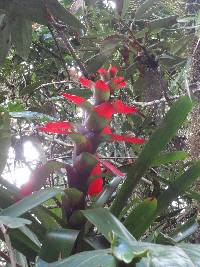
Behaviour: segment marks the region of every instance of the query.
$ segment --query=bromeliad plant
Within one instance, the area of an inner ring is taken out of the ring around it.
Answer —
[[[124,174],[119,171],[110,163],[98,157],[97,150],[100,144],[105,141],[111,142],[118,141],[140,144],[144,144],[144,138],[139,138],[116,134],[112,132],[110,125],[113,114],[128,114],[137,112],[136,108],[123,103],[121,99],[117,96],[118,92],[121,88],[125,87],[126,83],[123,76],[117,76],[118,69],[114,66],[111,66],[107,71],[103,68],[101,68],[97,71],[101,78],[94,82],[83,77],[80,78],[80,84],[92,91],[94,95],[89,99],[63,92],[62,95],[65,99],[77,105],[83,110],[83,121],[80,123],[76,123],[65,121],[48,122],[42,127],[37,128],[39,131],[47,133],[53,133],[67,135],[74,141],[73,162],[72,166],[70,165],[65,165],[67,173],[67,179],[69,188],[75,188],[81,192],[79,202],[76,199],[76,205],[72,209],[73,203],[67,203],[66,199],[62,200],[68,220],[75,210],[84,209],[86,206],[85,196],[93,196],[102,192],[103,187],[102,166],[119,175],[123,176]],[[34,172],[33,176],[28,183],[23,186],[20,192],[23,196],[30,194],[30,193],[39,189],[44,185],[46,178],[42,173],[42,165]]]
[[[140,201],[138,205],[131,201],[134,188],[151,167],[185,159],[185,154],[181,152],[161,153],[164,148],[184,122],[192,106],[191,100],[186,96],[179,99],[170,109],[158,128],[152,135],[135,162],[126,168],[127,175],[119,189],[118,185],[122,180],[123,173],[108,162],[101,160],[97,153],[98,146],[105,141],[122,141],[143,144],[145,139],[114,134],[110,127],[111,119],[114,114],[119,113],[129,114],[137,110],[133,107],[128,106],[115,96],[115,92],[126,85],[124,79],[116,76],[118,70],[114,67],[110,67],[108,71],[102,69],[98,71],[102,79],[94,82],[81,77],[80,83],[93,91],[93,97],[89,100],[66,93],[62,93],[63,97],[76,104],[84,110],[83,121],[79,124],[68,122],[49,122],[39,127],[39,131],[47,133],[57,133],[70,136],[74,142],[73,165],[68,165],[51,161],[37,168],[33,173],[29,182],[23,186],[20,192],[12,185],[2,180],[0,190],[2,199],[0,217],[0,222],[8,232],[4,231],[4,235],[0,237],[7,240],[9,235],[12,246],[20,253],[24,263],[17,262],[19,266],[27,266],[27,259],[31,266],[44,267],[83,267],[87,266],[96,267],[122,267],[126,266],[139,267],[199,267],[200,246],[181,242],[198,228],[195,218],[182,226],[169,236],[162,234],[159,230],[155,231],[158,222],[163,216],[167,218],[170,204],[179,197],[196,198],[200,195],[189,190],[190,185],[200,176],[200,161],[187,163],[187,168],[173,181],[161,179],[165,186],[157,195],[152,194],[149,198]],[[68,185],[67,189],[51,188],[41,189],[50,173],[63,167],[67,170]],[[107,187],[103,188],[102,166],[114,172],[117,176],[111,181]],[[98,194],[103,190],[102,194],[89,206],[88,196],[91,197]],[[53,197],[59,210],[49,209],[52,199]],[[23,198],[14,204],[12,195]],[[114,200],[110,203],[111,196],[114,191],[116,192]],[[35,266],[35,258],[39,259]],[[130,201],[128,207],[126,201]],[[102,206],[108,206],[109,210]],[[12,259],[14,254],[10,253]]]

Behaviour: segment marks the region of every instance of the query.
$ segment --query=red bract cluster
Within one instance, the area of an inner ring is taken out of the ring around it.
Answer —
[[[68,130],[72,129],[72,124],[70,122],[62,121],[60,122],[50,122],[46,123],[43,127],[38,127],[38,130],[44,132],[51,133],[66,134],[70,132]]]
[[[80,82],[84,87],[91,88],[93,83],[92,81],[87,79],[83,77],[82,77],[78,80],[80,80]]]
[[[99,90],[105,91],[109,91],[109,85],[103,81],[101,80],[97,80],[95,84],[95,88]]]
[[[131,143],[143,144],[144,143],[144,139],[143,138],[139,138],[133,137],[123,136],[116,134],[112,133],[111,128],[108,126],[106,126],[103,130],[101,134],[103,135],[107,135],[111,137],[106,141],[122,141],[126,142]]]
[[[97,195],[97,194],[101,193],[101,192],[103,188],[103,182],[101,168],[100,163],[97,163],[97,164],[93,169],[91,172],[89,179],[89,184],[87,192],[89,196]]]
[[[62,96],[68,100],[78,105],[79,105],[84,102],[86,101],[86,99],[82,97],[66,93],[62,93]]]
[[[65,99],[77,105],[85,110],[84,120],[79,124],[73,125],[72,123],[64,121],[58,122],[48,122],[43,126],[38,128],[39,131],[50,133],[65,134],[69,134],[73,140],[75,144],[73,159],[74,163],[70,168],[67,174],[70,186],[75,187],[83,192],[87,195],[92,196],[99,194],[103,188],[103,181],[101,171],[101,166],[112,172],[116,175],[123,176],[124,174],[109,162],[100,160],[96,154],[96,151],[101,142],[106,140],[110,142],[119,141],[140,144],[144,143],[144,139],[126,135],[120,135],[113,133],[110,127],[110,123],[111,119],[114,114],[128,114],[137,112],[137,109],[124,103],[121,99],[115,97],[115,91],[126,86],[126,83],[123,76],[117,76],[118,71],[115,66],[111,66],[108,70],[101,68],[97,71],[101,78],[95,82],[82,77],[80,79],[80,84],[85,87],[92,90],[93,94],[92,98],[89,100],[83,97],[65,92],[61,94]],[[30,193],[30,189],[28,192],[23,188],[20,193],[24,195]],[[34,188],[34,184],[31,180],[28,184]],[[73,135],[77,135],[77,139],[73,139]],[[84,166],[84,168],[80,168],[80,166]]]

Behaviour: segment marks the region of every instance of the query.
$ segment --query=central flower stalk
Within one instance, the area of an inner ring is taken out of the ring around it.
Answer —
[[[78,189],[79,201],[77,197],[75,206],[71,205],[64,199],[63,203],[68,219],[76,210],[85,208],[85,197],[87,196],[91,197],[100,193],[103,189],[103,181],[101,169],[103,167],[108,168],[112,171],[117,169],[110,163],[108,164],[106,161],[100,160],[96,154],[97,149],[102,142],[124,141],[126,142],[143,144],[144,140],[145,139],[133,137],[123,136],[113,133],[110,127],[110,123],[113,115],[118,113],[127,114],[132,113],[137,111],[135,107],[129,106],[122,102],[119,98],[115,98],[115,92],[127,85],[122,76],[117,76],[117,68],[113,66],[106,70],[101,67],[98,71],[100,79],[94,82],[83,77],[80,78],[80,84],[93,92],[92,98],[89,100],[85,98],[63,92],[62,95],[66,100],[75,104],[84,110],[84,118],[82,122],[78,124],[74,124],[66,121],[50,122],[39,128],[40,131],[48,133],[68,134],[74,142],[73,161],[73,165],[66,165],[68,184],[69,188],[73,188]],[[34,179],[22,188],[21,192],[27,191],[26,187],[34,184]],[[35,191],[38,186],[35,185],[33,187]],[[32,191],[30,187],[28,191]]]

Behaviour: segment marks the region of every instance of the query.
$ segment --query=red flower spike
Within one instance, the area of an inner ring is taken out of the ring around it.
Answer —
[[[106,118],[104,119],[110,120],[114,112],[114,109],[113,104],[112,104],[108,102],[105,102],[99,105],[95,106],[93,110],[100,116]]]
[[[137,109],[134,107],[129,106],[125,104],[120,100],[119,99],[114,102],[113,103],[114,108],[115,112],[115,113],[119,113],[126,114],[137,112]]]
[[[102,75],[107,73],[107,71],[103,68],[101,68],[97,70],[97,73],[102,74]]]
[[[124,81],[118,84],[118,89],[119,89],[126,86],[126,81]]]
[[[103,81],[101,80],[97,80],[95,84],[95,88],[99,90],[105,91],[109,91],[109,85]]]
[[[101,134],[110,135],[110,139],[106,141],[122,141],[130,143],[132,143],[142,144],[146,141],[142,138],[132,137],[128,137],[119,135],[112,133],[111,127],[107,126],[102,130]]]
[[[111,75],[113,77],[115,77],[118,71],[117,67],[113,66],[111,66],[108,71]]]
[[[19,192],[20,195],[24,197],[29,195],[34,191],[33,188],[34,186],[31,180],[30,182],[29,182],[22,186]]]
[[[81,77],[80,76],[79,81],[83,86],[88,88],[91,89],[93,82],[92,81],[87,79],[83,77]]]
[[[102,132],[100,133],[105,134],[111,135],[112,133],[110,126],[107,125],[102,131]]]
[[[142,138],[132,137],[125,137],[120,135],[114,134],[111,135],[113,141],[122,141],[130,143],[142,144],[146,141]]]
[[[69,133],[68,130],[72,128],[72,126],[70,122],[62,121],[60,122],[50,122],[46,123],[43,127],[38,127],[38,130],[44,132],[56,133],[60,134],[64,134]]]
[[[116,86],[116,90],[117,90],[125,86],[126,86],[126,80],[125,82],[124,77],[120,76],[113,78],[112,81]]]
[[[118,76],[114,78],[113,77],[112,82],[116,84],[121,84],[119,83],[124,82],[124,77],[122,76]]]
[[[103,180],[102,178],[98,178],[96,179],[91,181],[91,183],[89,185],[87,193],[90,196],[94,196],[102,192],[103,188]]]
[[[100,178],[102,173],[100,163],[96,163],[98,164],[93,168],[91,173],[90,176],[94,176],[99,178],[99,176]]]
[[[68,100],[78,105],[79,105],[84,102],[87,101],[85,98],[78,96],[66,93],[62,93],[61,95]]]

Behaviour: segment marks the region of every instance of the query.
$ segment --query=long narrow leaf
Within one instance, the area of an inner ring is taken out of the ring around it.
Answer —
[[[124,223],[124,224],[133,236],[137,239],[141,237],[145,232],[151,224],[155,216],[157,207],[157,201],[158,200],[149,198],[147,199],[146,199],[141,203],[129,214]]]
[[[84,267],[88,266],[95,267],[115,267],[117,266],[115,258],[111,255],[111,251],[109,250],[96,250],[94,251],[87,251],[76,254],[70,257],[63,260],[52,263],[49,264],[43,261],[39,261],[37,267]]]
[[[44,261],[51,262],[57,261],[60,257],[64,258],[69,256],[73,248],[75,242],[77,238],[79,231],[70,229],[58,229],[56,230],[52,230],[47,233],[47,234],[40,252],[40,256]]]
[[[160,214],[163,210],[167,208],[170,203],[179,196],[183,194],[192,184],[200,175],[200,161],[199,161],[194,164],[185,172],[172,183],[169,186],[167,190],[166,190],[159,196],[158,201],[158,205],[157,214]]]
[[[192,103],[188,97],[185,96],[180,98],[177,102],[174,103],[159,127],[152,135],[149,141],[144,148],[134,166],[130,169],[128,173],[127,178],[121,188],[111,208],[112,214],[119,215],[121,211],[126,204],[127,201],[135,187],[140,180],[144,174],[156,159],[161,152],[182,125],[186,119],[189,112],[192,108]]]
[[[54,197],[57,194],[63,191],[62,190],[62,189],[55,188],[53,189],[49,188],[51,189],[46,189],[35,192],[31,195],[24,198],[18,202],[10,206],[6,209],[3,210],[0,214],[2,216],[9,216],[16,217],[20,216],[30,210],[36,207],[50,198]]]

